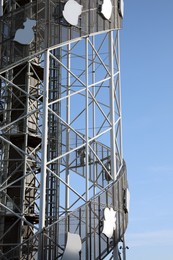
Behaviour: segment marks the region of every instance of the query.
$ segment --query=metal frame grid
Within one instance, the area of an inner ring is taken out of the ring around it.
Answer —
[[[1,91],[0,122],[0,142],[1,173],[0,186],[0,259],[61,259],[64,253],[68,232],[79,234],[82,241],[82,248],[79,259],[102,259],[114,249],[123,238],[127,223],[127,214],[124,194],[127,188],[126,172],[122,152],[121,109],[119,31],[111,29],[101,33],[95,33],[82,37],[70,37],[72,28],[66,28],[69,41],[50,47],[50,42],[46,43],[48,47],[44,50],[17,61],[11,60],[0,74]],[[102,232],[103,226],[103,211],[105,207],[112,207],[116,212],[116,230],[112,239],[108,239]],[[50,24],[47,24],[45,36],[49,34]],[[114,250],[115,260],[119,258],[118,251]],[[48,1],[49,11],[52,2]],[[48,10],[45,17],[49,15]]]

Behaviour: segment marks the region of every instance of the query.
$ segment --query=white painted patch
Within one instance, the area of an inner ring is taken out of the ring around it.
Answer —
[[[63,255],[62,260],[79,260],[79,252],[80,252],[82,248],[82,244],[80,236],[77,234],[73,234],[69,232],[68,231],[67,241],[65,251]]]
[[[22,29],[18,29],[16,32],[15,36],[14,41],[19,42],[19,43],[24,45],[28,45],[33,41],[34,37],[33,27],[36,25],[36,20],[32,20],[27,18],[26,22],[24,22],[24,28]]]
[[[112,8],[113,8],[111,0],[104,0],[101,8],[101,12],[106,19],[109,20],[111,18],[112,12]]]
[[[65,4],[63,12],[63,16],[68,23],[72,25],[77,26],[79,17],[81,15],[83,6],[79,4],[75,1],[74,0],[70,0]]]
[[[120,11],[119,9],[121,17],[123,18],[124,16],[124,0],[119,0],[120,2],[119,7]]]
[[[102,233],[106,235],[109,239],[110,238],[113,236],[113,232],[116,228],[116,212],[112,209],[114,208],[105,208],[104,211],[104,225]]]

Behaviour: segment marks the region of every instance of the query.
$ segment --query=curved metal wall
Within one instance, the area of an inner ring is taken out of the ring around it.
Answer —
[[[121,111],[121,97],[119,53],[119,35],[118,31],[121,27],[122,19],[119,9],[119,0],[112,1],[112,14],[110,19],[106,19],[100,9],[104,1],[100,0],[87,1],[83,0],[56,1],[26,0],[4,1],[3,14],[0,18],[0,127],[0,157],[1,161],[0,192],[0,259],[35,259],[46,260],[63,259],[67,241],[68,232],[80,236],[82,243],[82,249],[80,253],[80,259],[103,259],[118,243],[122,238],[126,229],[128,220],[128,213],[126,206],[127,176],[122,154]],[[110,239],[102,233],[104,217],[103,212],[107,208],[112,208],[116,213],[116,230]],[[64,18],[63,13],[66,3],[72,1],[83,7],[76,25],[69,24]],[[25,43],[26,34],[16,42],[16,35],[20,30],[21,37],[27,18],[36,23],[32,28],[33,39]],[[41,180],[44,174],[45,187]],[[44,162],[42,157],[46,154]],[[43,203],[47,204],[42,208]]]
[[[9,8],[6,2],[4,4],[4,15],[0,19],[0,28],[2,33],[1,38],[1,42],[0,49],[1,47],[0,68],[2,69],[6,66],[21,60],[30,58],[31,56],[43,51],[47,47],[49,48],[66,42],[79,37],[85,37],[92,34],[113,29],[120,29],[121,27],[122,19],[119,13],[118,0],[112,2],[112,14],[109,20],[105,19],[103,15],[99,12],[101,0],[96,0],[91,1],[80,0],[76,1],[83,7],[82,12],[79,18],[77,26],[70,25],[64,18],[63,13],[64,6],[67,1],[47,1],[35,0],[31,2],[27,1],[20,6],[21,1],[14,1],[17,3]],[[36,20],[36,25],[34,28],[34,39],[30,45],[23,45],[15,41],[14,41],[16,30],[23,28],[23,25],[27,18]]]

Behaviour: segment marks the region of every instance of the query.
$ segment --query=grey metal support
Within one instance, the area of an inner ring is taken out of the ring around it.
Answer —
[[[0,247],[4,259],[20,258],[25,259],[48,260],[63,259],[70,244],[68,238],[74,236],[80,250],[80,259],[103,259],[114,250],[114,258],[118,260],[118,245],[124,234],[127,224],[127,215],[124,211],[124,199],[122,190],[126,189],[127,184],[122,155],[121,99],[119,29],[121,25],[122,19],[118,9],[118,1],[109,1],[110,13],[110,19],[106,18],[106,11],[102,10],[102,0],[98,5],[98,1],[43,1],[39,0],[25,1],[14,0],[4,4],[5,15],[1,17],[0,72],[0,79],[2,98],[5,105],[5,119],[0,128],[1,133],[0,138],[6,149],[0,149],[4,174],[0,181],[0,187],[1,205],[0,216],[3,220],[0,224]],[[27,17],[36,21],[36,26],[33,30],[34,38],[27,46],[13,40],[14,35],[21,27]],[[113,208],[118,215],[116,222],[117,228],[116,236],[108,239],[103,232],[104,218],[103,213],[106,208]],[[28,232],[28,236],[21,234],[16,243],[10,237],[10,233],[20,233],[22,222]],[[15,132],[20,122],[24,122],[25,132]],[[23,199],[16,205],[15,192],[14,187]],[[71,14],[76,15],[79,10],[79,16],[74,25],[69,18],[74,18]],[[66,20],[64,14],[65,8],[70,8]],[[28,74],[28,83],[23,81],[23,75]],[[16,17],[20,17],[20,21],[13,23]],[[5,223],[10,219],[10,229]],[[30,213],[25,214],[30,206]],[[16,160],[15,153],[20,155]],[[10,152],[15,152],[13,157]]]
[[[43,115],[42,136],[42,158],[41,167],[40,194],[40,203],[39,224],[39,231],[41,235],[40,234],[39,247],[39,260],[44,259],[43,256],[43,239],[42,232],[45,226],[46,215],[46,188],[47,168],[47,152],[48,132],[48,101],[49,81],[49,50],[47,50],[44,54],[45,59],[44,80],[43,102]]]
[[[126,260],[126,249],[127,249],[125,241],[125,234],[123,237],[123,249],[122,247],[123,253],[123,260]]]
[[[67,76],[67,91],[66,97],[67,95],[66,104],[66,121],[69,126],[70,124],[70,75],[69,70],[70,72],[71,53],[70,51],[71,47],[70,42],[67,46],[67,69],[68,67]],[[68,212],[69,208],[69,190],[68,186],[70,181],[70,174],[68,166],[70,162],[70,156],[71,155],[67,154],[66,158],[66,166],[67,164],[66,171],[66,184],[67,182],[66,191],[66,212]],[[66,132],[66,152],[68,153],[68,152],[70,149],[70,128],[67,127]]]
[[[42,158],[41,171],[40,190],[40,220],[39,227],[40,233],[42,230],[45,226],[45,208],[46,202],[45,198],[46,192],[46,179],[47,173],[46,169],[47,163],[47,154],[48,128],[48,100],[49,80],[49,53],[48,49],[45,53],[45,68],[44,73],[45,71],[44,79],[44,83],[43,102],[43,124],[42,129],[43,127],[42,138]]]
[[[119,253],[118,246],[117,244],[113,251],[113,259],[115,260],[119,260]]]
[[[89,105],[88,101],[89,97],[88,82],[88,70],[89,62],[88,64],[89,57],[88,40],[88,36],[85,40],[85,82],[86,86],[85,95],[85,132],[86,146],[85,150],[86,156],[86,181],[85,179],[86,185],[86,201],[90,200],[89,199],[89,109],[88,105]],[[89,247],[89,239],[88,237],[89,229],[88,225],[89,221],[89,213],[88,204],[86,207],[86,245],[88,249]],[[89,250],[87,250],[86,254],[86,258],[89,258]]]
[[[27,146],[28,140],[27,142],[28,134],[28,119],[27,117],[25,122],[26,122],[25,126],[23,126],[23,128],[26,127],[25,129],[25,133],[24,148],[25,153],[24,158],[24,165],[23,174],[25,177],[27,169]],[[23,201],[22,205],[22,209],[21,210],[23,216],[25,213],[25,194],[26,182],[25,178],[23,178],[22,181],[23,190],[22,193],[22,201]],[[29,93],[30,79],[30,63],[28,63],[26,79],[26,87],[25,91]],[[25,113],[28,114],[29,112],[29,99],[26,100],[26,104]],[[20,240],[21,238],[21,243],[23,242],[22,227],[21,230],[21,235]],[[24,224],[24,223],[23,221],[21,224],[21,228]]]
[[[119,73],[118,82],[119,86],[118,84],[119,90],[119,96],[120,112],[121,113],[120,116],[121,120],[120,121],[120,157],[122,161],[123,159],[123,145],[122,130],[122,105],[121,90],[121,66],[120,51],[120,32],[118,29],[117,34],[118,40],[117,38],[118,45],[117,49],[118,61],[118,67]],[[120,162],[123,164],[123,161]]]
[[[85,117],[86,121],[85,122],[85,130],[86,148],[86,201],[88,201],[89,197],[89,166],[88,168],[89,162],[89,109],[88,104],[89,106],[88,98],[89,100],[88,83],[88,68],[89,64],[88,61],[89,59],[88,54],[89,56],[88,49],[88,38],[86,38],[85,43],[86,52],[86,56],[85,61],[86,61],[85,66],[86,66],[85,71],[85,82],[86,86],[85,97],[85,112],[86,110]]]
[[[116,156],[115,137],[116,136],[115,132],[115,128],[114,124],[115,120],[115,104],[114,106],[115,101],[114,97],[115,93],[115,89],[114,72],[114,36],[113,31],[110,31],[109,34],[109,55],[110,73],[110,112],[111,130],[110,138],[111,150],[111,173],[112,175],[114,180],[116,180],[117,176],[116,167]]]

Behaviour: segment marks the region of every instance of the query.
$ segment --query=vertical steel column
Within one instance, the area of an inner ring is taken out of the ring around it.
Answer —
[[[42,140],[42,155],[41,170],[40,189],[40,205],[39,224],[40,239],[39,242],[39,260],[43,260],[44,259],[42,253],[43,255],[42,249],[43,251],[42,245],[43,247],[43,238],[41,232],[42,232],[44,227],[45,227],[45,221],[46,201],[46,185],[47,169],[46,171],[47,163],[47,149],[48,129],[48,101],[49,81],[49,50],[46,50],[44,54],[45,59],[44,68],[44,84],[43,103],[43,111]]]
[[[24,170],[23,175],[25,175],[27,170],[27,158],[26,153],[27,155],[28,136],[28,117],[26,117],[25,126],[25,130],[24,147],[25,154],[24,157]],[[22,195],[22,199],[20,200],[24,203],[21,204],[21,212],[22,216],[26,213],[24,212],[25,208],[24,204],[25,198],[25,191],[26,181],[24,177],[22,180],[22,187],[20,188],[23,188]],[[27,71],[26,77],[27,77],[26,87],[25,91],[28,93],[29,93],[30,83],[30,62],[28,62]],[[26,100],[26,105],[25,109],[26,109],[25,113],[28,114],[29,110],[29,97],[27,97]],[[20,231],[20,243],[22,243],[23,242],[22,227]],[[21,227],[23,226],[24,224],[22,219],[21,223]],[[24,126],[23,127],[24,129]]]
[[[45,211],[46,205],[45,207],[46,201],[45,197],[46,193],[46,178],[47,154],[47,148],[48,128],[48,100],[49,80],[49,52],[47,49],[45,52],[45,60],[44,79],[44,85],[43,104],[43,124],[42,129],[43,127],[42,138],[42,156],[41,171],[40,190],[40,221],[39,230],[41,231],[45,225]]]
[[[110,31],[109,34],[109,55],[110,73],[110,115],[111,129],[110,138],[111,156],[111,175],[113,176],[113,180],[116,180],[117,176],[116,169],[116,155],[115,138],[115,125],[114,127],[115,121],[115,106],[114,101],[115,103],[114,92],[115,88],[114,73],[114,56],[115,58],[114,51],[114,44],[113,31]]]
[[[126,247],[125,238],[125,234],[123,237],[123,260],[126,260]]]
[[[67,46],[67,69],[68,67],[67,76],[67,89],[66,94],[67,92],[66,107],[66,121],[68,126],[67,126],[66,133],[66,152],[68,153],[70,149],[70,128],[68,127],[70,125],[70,73],[71,61],[70,63],[71,55],[71,47],[70,42]],[[68,213],[69,207],[69,185],[70,179],[69,164],[70,154],[67,154],[66,159],[66,181],[67,185],[65,189],[66,189],[66,202],[65,209],[66,213]],[[68,231],[68,223],[66,223],[66,234]]]
[[[110,58],[109,56],[110,70],[110,113],[111,131],[110,139],[111,155],[111,175],[113,176],[113,180],[115,181],[117,177],[116,168],[116,156],[115,137],[115,125],[114,127],[115,121],[115,109],[114,100],[115,90],[114,71],[114,56],[115,58],[114,51],[114,44],[113,31],[110,31],[109,34],[109,52]],[[113,258],[114,260],[118,260],[118,244],[113,250]]]
[[[88,137],[89,139],[89,132],[88,134],[89,128],[89,113],[88,104],[89,106],[88,99],[88,37],[86,37],[85,44],[85,82],[86,86],[85,97],[85,110],[86,112],[85,117],[86,115],[85,124],[85,129],[86,153],[86,201],[90,200],[89,199],[89,169],[88,165],[89,161],[88,159],[89,153],[89,142]],[[88,234],[89,230],[88,226],[89,220],[89,216],[88,211],[89,213],[88,205],[86,205],[86,249],[87,247],[86,254],[86,259],[90,258],[88,256],[89,245],[88,240]]]
[[[92,47],[92,85],[93,83],[92,92],[94,99],[95,97],[95,53]],[[93,99],[92,110],[93,114],[92,112],[93,119],[92,117],[93,122],[93,126],[92,124],[93,130],[93,137],[97,136],[96,135],[96,107],[95,102]],[[96,181],[96,171],[95,162],[94,164],[95,160],[95,156],[94,155],[93,162],[93,169],[95,181]],[[95,36],[92,36],[92,44],[95,48]],[[94,182],[94,195],[96,195],[96,186]],[[93,146],[94,152],[96,149],[96,145],[94,141]]]
[[[50,0],[45,1],[45,16],[46,22],[45,35],[44,44],[46,49],[44,53],[44,81],[43,102],[43,115],[42,136],[42,155],[41,153],[42,158],[41,167],[40,188],[40,203],[39,224],[39,231],[40,235],[39,236],[38,257],[39,260],[43,260],[44,258],[43,245],[44,247],[44,234],[42,234],[43,230],[45,226],[46,214],[46,190],[47,168],[46,170],[47,165],[48,151],[47,152],[48,132],[48,105],[49,85],[50,63],[50,55],[48,47],[49,47],[50,37]]]
[[[92,94],[95,99],[95,92],[96,94],[95,87],[95,82],[96,78],[95,73],[95,53],[93,49],[93,45],[95,48],[95,36],[92,36],[92,69],[92,84],[94,84],[92,88]],[[92,124],[93,130],[93,137],[97,136],[96,135],[96,109],[95,100],[93,100],[92,109],[92,113],[93,119],[92,117],[93,122],[93,126]],[[94,181],[95,181],[93,189],[93,195],[95,196],[97,191],[96,190],[96,171],[96,167],[95,163],[96,159],[94,154],[93,156],[93,165]],[[96,237],[94,233],[94,248],[92,248],[93,252],[94,260],[96,257]],[[93,150],[96,151],[96,144],[94,141],[93,146]],[[96,224],[96,222],[95,217],[94,219],[94,228]],[[95,203],[94,206],[94,211],[96,207],[95,208]]]
[[[122,108],[121,101],[121,71],[120,56],[120,33],[118,29],[117,32],[117,38],[118,36],[117,42],[118,46],[117,47],[118,51],[117,49],[118,55],[118,68],[119,72],[118,79],[119,95],[119,99],[120,113],[121,120],[120,121],[120,152],[121,158],[122,162],[121,160],[121,165],[123,165],[123,151],[122,136],[122,111],[121,106]]]
[[[113,259],[115,260],[119,260],[119,255],[118,248],[118,244],[113,250]]]
[[[86,86],[85,97],[85,107],[86,114],[85,129],[86,147],[86,201],[90,200],[89,199],[89,186],[88,182],[89,178],[89,169],[88,165],[89,161],[88,162],[89,148],[89,132],[88,134],[89,128],[89,113],[88,104],[89,106],[88,97],[88,36],[85,41],[85,60],[86,58],[85,63],[85,82]]]

